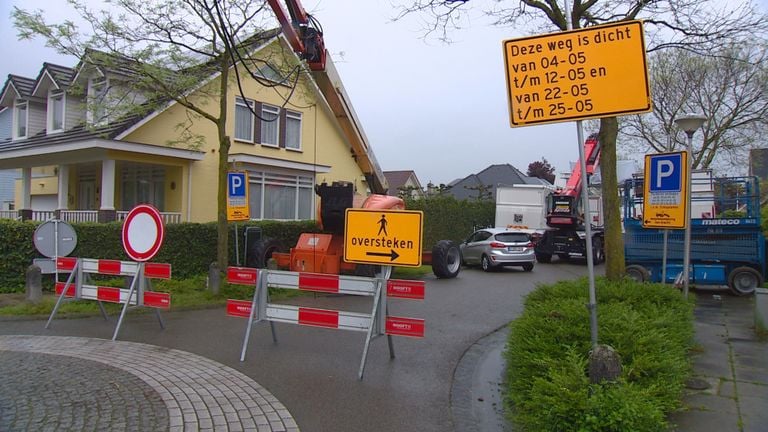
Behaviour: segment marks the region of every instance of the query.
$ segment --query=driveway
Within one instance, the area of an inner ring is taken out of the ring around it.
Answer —
[[[118,340],[138,342],[193,353],[237,370],[264,387],[284,405],[302,431],[448,431],[454,429],[451,407],[451,388],[454,372],[463,354],[474,342],[505,325],[521,313],[523,297],[539,284],[586,275],[586,266],[581,262],[556,262],[549,264],[538,264],[531,273],[512,268],[490,273],[465,268],[456,279],[442,280],[426,277],[427,292],[425,301],[390,299],[390,315],[426,319],[426,337],[422,339],[394,338],[395,359],[390,359],[385,337],[376,339],[371,344],[364,380],[358,381],[357,374],[364,343],[364,333],[350,332],[276,324],[278,343],[273,344],[268,323],[254,326],[246,362],[238,361],[247,320],[226,317],[223,308],[165,313],[166,329],[162,331],[152,313],[126,317]],[[111,339],[116,317],[107,322],[98,317],[83,319],[56,319],[49,330],[44,329],[45,321],[5,321],[0,326],[0,334],[70,336]],[[321,308],[370,312],[371,299],[336,296],[309,296],[291,302]],[[153,358],[146,358],[146,366],[151,366]],[[602,265],[595,270],[601,274]]]

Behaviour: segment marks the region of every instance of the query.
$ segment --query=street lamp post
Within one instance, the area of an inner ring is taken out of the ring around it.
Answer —
[[[690,272],[691,225],[691,198],[692,176],[692,137],[696,130],[700,128],[707,119],[704,116],[696,114],[684,114],[674,120],[678,127],[686,133],[687,137],[687,163],[688,167],[687,178],[685,219],[686,223],[685,227],[684,248],[683,273],[683,290],[684,298],[688,298]]]

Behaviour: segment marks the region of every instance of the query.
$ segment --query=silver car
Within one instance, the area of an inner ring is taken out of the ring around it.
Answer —
[[[487,228],[476,231],[465,241],[460,246],[463,264],[469,266],[478,265],[485,271],[491,271],[502,266],[522,266],[523,270],[528,271],[532,270],[536,261],[533,243],[529,234],[518,229],[496,228]]]

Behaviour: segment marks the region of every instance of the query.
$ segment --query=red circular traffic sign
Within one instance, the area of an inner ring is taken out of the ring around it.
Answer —
[[[122,228],[122,240],[124,249],[128,256],[136,261],[147,261],[153,258],[159,250],[162,244],[164,237],[164,227],[162,218],[160,212],[153,206],[146,204],[142,204],[133,208],[127,215]]]

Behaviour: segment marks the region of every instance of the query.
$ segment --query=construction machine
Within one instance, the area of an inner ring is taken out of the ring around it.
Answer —
[[[335,182],[330,185],[323,183],[314,187],[319,199],[318,221],[324,233],[302,233],[297,244],[287,253],[280,252],[280,242],[275,239],[262,239],[249,251],[254,267],[266,266],[270,258],[280,269],[335,274],[344,272],[367,276],[378,274],[388,278],[392,266],[347,263],[343,260],[345,213],[348,208],[388,210],[405,210],[404,201],[398,197],[385,195],[387,188],[386,179],[370,147],[332,61],[325,48],[322,29],[317,21],[305,11],[299,0],[285,0],[288,14],[279,0],[267,0],[281,26],[283,33],[296,54],[307,63],[314,80],[327,102],[351,147],[355,159],[363,172],[372,194],[365,198],[356,197],[352,182]],[[453,241],[441,240],[429,251],[422,253],[422,263],[431,264],[433,271],[438,278],[453,278],[460,272],[461,260],[459,248]]]
[[[588,137],[584,144],[584,154],[586,165],[586,172],[582,173],[580,164],[575,165],[565,187],[549,196],[546,223],[548,228],[536,245],[535,249],[537,261],[549,264],[554,254],[561,259],[567,259],[575,256],[586,257],[586,236],[585,223],[591,223],[592,246],[593,262],[598,263],[604,261],[605,256],[603,246],[604,232],[603,227],[595,224],[591,213],[585,219],[585,212],[582,205],[581,195],[583,187],[588,187],[590,177],[595,171],[599,165],[601,150],[597,135],[593,134]]]

